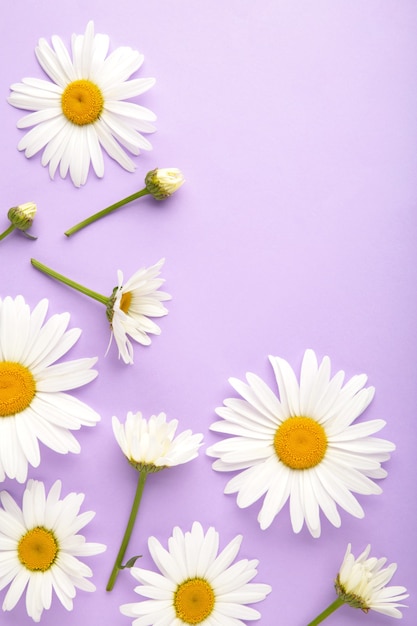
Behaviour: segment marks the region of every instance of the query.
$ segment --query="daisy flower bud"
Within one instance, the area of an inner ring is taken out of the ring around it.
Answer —
[[[178,190],[182,186],[185,181],[185,179],[181,171],[177,168],[163,168],[161,169],[157,168],[152,170],[146,175],[145,180],[146,187],[149,193],[157,200],[162,200],[170,196]]]
[[[32,225],[37,209],[36,203],[29,202],[10,208],[7,215],[11,225],[0,235],[0,240],[4,238],[16,229],[22,231],[28,238],[35,239],[37,238],[32,236],[26,232]]]
[[[149,171],[145,178],[145,187],[139,191],[132,194],[101,210],[80,222],[63,233],[69,237],[90,224],[102,218],[123,206],[147,195],[152,195],[155,200],[162,200],[172,195],[185,181],[183,174],[178,168],[166,168],[160,169],[156,169]]]
[[[22,231],[27,231],[33,223],[34,218],[36,214],[37,208],[36,204],[32,202],[29,202],[10,208],[8,212],[8,217],[11,223],[18,229]]]

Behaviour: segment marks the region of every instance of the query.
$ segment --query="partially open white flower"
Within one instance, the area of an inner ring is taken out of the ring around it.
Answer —
[[[178,168],[157,168],[147,173],[145,180],[146,188],[151,195],[158,200],[162,200],[170,196],[178,190],[182,186],[185,181],[183,174]]]
[[[29,464],[37,468],[40,462],[39,441],[58,453],[79,452],[81,447],[71,431],[78,430],[82,426],[94,426],[101,417],[87,405],[66,392],[86,384],[96,378],[98,372],[92,368],[98,358],[85,358],[55,363],[69,351],[79,338],[82,330],[75,328],[67,330],[70,318],[68,313],[54,315],[45,323],[48,306],[46,298],[38,303],[32,312],[22,296],[8,297],[0,301],[0,482],[7,476],[25,482]]]
[[[204,624],[204,626],[244,626],[247,621],[258,620],[261,616],[259,611],[247,605],[263,601],[272,589],[266,584],[249,582],[256,576],[258,560],[243,559],[233,563],[238,553],[242,539],[242,535],[236,536],[219,554],[219,533],[211,526],[205,534],[200,523],[194,522],[190,531],[184,533],[179,527],[175,527],[166,551],[155,537],[150,537],[148,541],[149,550],[154,561],[161,573],[134,567],[131,571],[132,575],[140,584],[134,591],[145,598],[136,603],[124,604],[119,608],[124,615],[134,618],[133,625],[142,626],[158,624],[181,626]]]
[[[85,495],[71,493],[60,500],[61,484],[59,480],[55,482],[46,496],[43,482],[29,480],[23,496],[22,509],[6,491],[0,492],[0,499],[4,510],[0,510],[0,590],[10,584],[3,603],[3,611],[9,611],[14,608],[27,587],[26,594],[26,605],[27,613],[35,622],[39,622],[44,609],[48,610],[51,605],[53,591],[66,610],[72,610],[76,589],[92,592],[96,587],[88,580],[92,575],[91,569],[77,558],[93,555],[103,552],[107,547],[103,544],[86,542],[84,537],[77,533],[92,520],[96,513],[90,511],[78,514]]]
[[[402,618],[402,613],[396,608],[406,606],[398,602],[408,597],[407,590],[404,586],[386,586],[392,578],[398,566],[394,562],[384,569],[387,559],[381,558],[369,557],[371,546],[369,545],[356,559],[351,552],[351,544],[349,544],[335,584],[338,595],[344,602],[355,608],[360,608],[365,612],[372,610],[396,618]]]
[[[158,289],[164,283],[164,279],[158,278],[165,259],[161,259],[158,263],[148,268],[141,268],[125,283],[123,283],[123,273],[118,270],[118,285],[114,290],[107,310],[107,314],[119,352],[119,356],[126,363],[133,364],[133,347],[127,336],[129,336],[135,341],[143,345],[149,345],[151,341],[149,334],[159,335],[161,331],[159,326],[149,318],[163,317],[169,312],[161,302],[170,300],[172,296]]]
[[[191,430],[187,430],[175,436],[178,425],[178,420],[167,421],[165,413],[153,414],[147,421],[140,412],[135,413],[129,412],[123,425],[114,415],[112,421],[113,432],[118,443],[124,454],[132,465],[138,469],[146,469],[150,471],[157,471],[161,469],[187,463],[198,456],[198,450],[202,444],[203,434],[192,434]]]
[[[107,56],[110,44],[108,35],[94,33],[94,25],[91,20],[87,25],[84,35],[72,35],[72,58],[60,37],[52,35],[52,47],[44,38],[40,39],[35,52],[40,65],[50,79],[24,78],[21,83],[12,84],[8,102],[17,108],[33,111],[19,120],[18,127],[24,129],[31,128],[19,142],[18,147],[29,158],[43,150],[41,162],[44,166],[49,165],[49,172],[52,179],[58,168],[62,178],[69,172],[74,184],[78,187],[86,182],[91,162],[97,176],[102,177],[104,173],[103,149],[126,170],[133,172],[136,166],[125,150],[137,156],[141,150],[151,150],[151,144],[141,133],[153,133],[156,116],[148,109],[132,102],[126,101],[145,92],[155,84],[155,78],[136,78],[128,80],[141,66],[144,59],[143,55],[129,47],[118,47]]]
[[[383,428],[385,421],[378,419],[354,423],[371,402],[374,394],[373,387],[365,388],[367,375],[356,375],[344,385],[344,371],[339,371],[332,378],[330,359],[326,356],[319,365],[314,350],[307,350],[302,361],[300,383],[287,360],[270,356],[280,394],[279,399],[262,379],[251,373],[247,374],[247,384],[236,379],[229,381],[241,398],[228,398],[216,412],[223,419],[213,424],[210,429],[232,436],[212,445],[207,451],[207,455],[218,458],[213,465],[214,469],[222,472],[237,471],[236,475],[226,484],[225,493],[237,493],[237,505],[242,508],[248,507],[261,498],[265,498],[258,517],[261,528],[267,529],[289,499],[289,511],[294,532],[299,532],[305,522],[311,534],[317,538],[321,533],[320,509],[334,526],[338,527],[342,523],[336,504],[355,517],[362,518],[365,512],[353,493],[365,495],[381,493],[381,489],[372,479],[385,478],[386,472],[380,465],[396,447],[389,441],[371,436]]]

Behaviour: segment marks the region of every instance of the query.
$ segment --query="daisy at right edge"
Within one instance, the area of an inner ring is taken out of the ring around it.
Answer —
[[[204,624],[204,626],[244,626],[245,622],[259,619],[261,615],[258,611],[246,605],[262,601],[271,590],[270,585],[249,582],[256,576],[258,561],[243,559],[233,563],[239,550],[243,536],[236,536],[219,554],[219,535],[212,526],[205,534],[200,523],[194,521],[191,531],[184,533],[179,527],[175,527],[166,551],[155,537],[150,537],[148,541],[149,550],[154,561],[161,573],[135,567],[131,569],[132,576],[142,585],[135,587],[135,592],[146,599],[139,602],[121,605],[120,609],[123,614],[134,618],[132,626],[176,626]]]
[[[397,563],[392,563],[385,567],[387,561],[385,557],[380,558],[370,557],[371,545],[367,546],[363,552],[355,559],[351,551],[351,544],[349,544],[335,582],[337,597],[327,608],[308,624],[308,626],[317,626],[344,604],[367,613],[371,610],[390,617],[402,619],[402,612],[398,609],[407,606],[399,602],[409,597],[406,587],[395,585],[387,586],[397,569]]]
[[[341,520],[337,505],[355,517],[362,519],[364,512],[354,493],[365,495],[381,493],[381,488],[372,479],[384,478],[387,474],[380,464],[388,459],[395,446],[389,441],[371,436],[385,426],[385,421],[378,419],[353,424],[371,402],[374,394],[374,387],[365,388],[367,377],[363,375],[353,376],[343,387],[344,371],[339,371],[331,378],[330,359],[326,356],[319,365],[314,350],[307,350],[304,355],[299,383],[289,363],[280,357],[270,357],[279,390],[279,399],[259,376],[247,373],[247,384],[235,379],[228,380],[241,398],[228,398],[216,412],[223,419],[211,425],[212,430],[232,436],[209,447],[206,454],[218,458],[213,464],[213,469],[224,472],[239,472],[226,484],[225,493],[237,493],[237,505],[244,509],[264,497],[258,520],[262,529],[268,528],[288,500],[293,531],[299,533],[305,522],[312,536],[317,537],[321,534],[320,509],[334,526],[339,527]]]

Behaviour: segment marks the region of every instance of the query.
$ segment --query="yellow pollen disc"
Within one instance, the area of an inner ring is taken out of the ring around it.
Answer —
[[[125,292],[127,293],[123,293],[120,302],[120,309],[126,314],[128,314],[132,299],[132,292]]]
[[[63,113],[68,120],[79,126],[90,124],[96,121],[100,116],[103,110],[104,100],[102,93],[98,86],[88,80],[83,79],[74,81],[68,84],[63,93],[61,99],[61,104]]]
[[[28,407],[31,403],[35,395],[36,389],[35,381],[32,374],[29,369],[19,363],[6,361],[0,362],[0,417],[7,417],[19,413]]]
[[[292,469],[308,469],[317,465],[321,462],[325,455],[327,447],[327,439],[325,431],[323,427],[313,419],[308,417],[291,417],[282,423],[278,428],[274,437],[274,445],[275,451],[279,459],[287,466]]]
[[[176,613],[176,617],[187,624],[199,624],[205,620],[212,612],[215,604],[215,596],[212,588],[208,582],[200,577],[187,580],[179,585],[174,595],[174,606]]]
[[[53,564],[56,558],[58,551],[58,545],[52,532],[41,527],[35,527],[26,533],[19,542],[18,547],[18,556],[21,563],[30,571],[47,571]]]

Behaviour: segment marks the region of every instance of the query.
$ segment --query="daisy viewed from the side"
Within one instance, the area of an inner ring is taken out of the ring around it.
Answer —
[[[364,511],[353,493],[364,495],[381,493],[381,489],[372,479],[385,478],[386,472],[380,465],[396,447],[391,442],[371,436],[384,426],[385,422],[379,419],[353,424],[368,406],[374,395],[374,387],[365,388],[367,375],[355,375],[343,387],[344,371],[338,371],[332,379],[330,359],[325,356],[319,366],[314,350],[307,350],[303,359],[299,384],[293,370],[287,361],[278,357],[270,357],[279,390],[279,399],[259,376],[247,373],[247,384],[233,378],[229,382],[242,397],[225,399],[223,406],[215,411],[223,419],[213,424],[210,429],[232,436],[208,448],[207,455],[218,458],[213,464],[214,469],[222,472],[239,471],[226,485],[225,493],[237,493],[237,505],[243,509],[265,496],[258,518],[261,528],[266,530],[289,499],[290,516],[294,532],[299,532],[305,522],[311,534],[317,538],[321,533],[320,510],[336,528],[342,524],[337,505],[357,518],[364,517]]]
[[[115,438],[127,460],[138,472],[138,479],[136,491],[131,511],[122,542],[106,587],[108,591],[112,590],[120,570],[130,539],[148,475],[169,468],[187,463],[196,458],[203,439],[202,433],[194,434],[189,429],[177,434],[178,420],[167,421],[166,414],[161,412],[157,415],[152,415],[148,420],[143,417],[141,412],[128,412],[125,423],[121,423],[115,415],[112,419],[112,425]]]
[[[110,297],[104,295],[94,291],[66,277],[34,259],[31,260],[32,265],[46,274],[104,304],[106,308],[106,314],[112,331],[109,346],[114,335],[120,356],[126,364],[133,364],[133,348],[128,335],[137,342],[143,345],[149,345],[151,341],[149,334],[159,335],[161,331],[158,325],[149,318],[154,317],[162,317],[169,312],[161,302],[172,299],[170,295],[158,289],[164,283],[164,279],[158,278],[164,259],[149,268],[141,268],[123,285],[123,273],[118,270],[118,285],[114,288]]]
[[[200,523],[194,522],[190,531],[184,533],[178,526],[174,528],[166,550],[155,537],[149,537],[148,544],[150,554],[161,573],[135,567],[131,569],[132,576],[141,584],[135,588],[136,593],[146,599],[133,603],[125,604],[120,607],[122,614],[134,618],[133,626],[147,626],[155,624],[182,626],[203,624],[209,626],[243,626],[248,621],[260,619],[260,612],[247,605],[263,601],[272,589],[266,584],[249,582],[256,576],[258,561],[245,559],[233,562],[238,554],[242,539],[240,535],[236,537],[219,553],[219,533],[211,526],[205,534]]]
[[[58,453],[79,452],[81,447],[71,431],[78,430],[82,426],[94,426],[100,419],[99,415],[87,405],[66,392],[86,384],[96,378],[98,372],[92,368],[98,358],[85,358],[55,363],[66,354],[79,338],[82,330],[75,328],[67,330],[70,318],[69,313],[57,314],[45,321],[49,302],[43,298],[31,312],[22,295],[14,299],[9,296],[0,301],[0,482],[7,476],[25,482],[29,464],[36,468],[40,462],[39,441]]]
[[[141,268],[129,279],[124,284],[122,271],[118,270],[118,285],[114,290],[107,311],[108,316],[119,352],[119,356],[126,363],[133,364],[133,347],[128,336],[138,343],[144,345],[150,345],[151,341],[149,334],[159,335],[161,331],[158,325],[150,319],[165,316],[168,312],[163,302],[171,299],[171,295],[159,290],[165,281],[159,277],[160,271],[164,263],[164,258],[150,268]]]
[[[6,491],[0,492],[0,498],[3,508],[0,512],[0,590],[10,585],[3,602],[3,611],[10,611],[15,607],[26,588],[26,609],[29,616],[36,622],[40,621],[43,610],[48,610],[51,606],[53,592],[68,611],[72,610],[76,589],[92,592],[96,587],[88,580],[92,575],[91,569],[77,558],[99,554],[107,548],[103,544],[86,542],[84,536],[77,533],[91,521],[95,514],[91,511],[78,514],[85,495],[71,493],[60,500],[61,484],[58,479],[46,495],[44,483],[30,479],[23,495],[22,509]]]
[[[43,150],[41,162],[45,166],[49,164],[49,172],[52,179],[59,166],[60,175],[64,178],[69,172],[74,184],[78,187],[86,182],[91,163],[97,176],[102,177],[104,173],[103,149],[126,170],[133,172],[136,166],[125,150],[136,156],[142,150],[151,150],[151,144],[141,133],[152,133],[155,129],[152,123],[157,118],[149,109],[134,103],[125,101],[146,92],[156,81],[152,78],[127,79],[140,68],[144,59],[143,55],[129,47],[118,47],[107,56],[109,48],[109,37],[104,34],[94,34],[94,25],[91,20],[87,25],[85,35],[72,35],[72,58],[60,37],[52,36],[52,48],[44,38],[40,39],[35,51],[39,64],[50,79],[24,78],[21,83],[12,84],[8,102],[17,108],[34,111],[19,120],[17,126],[22,129],[31,128],[19,142],[18,147],[29,158]]]
[[[399,602],[408,597],[407,589],[402,586],[387,586],[397,569],[397,564],[393,563],[384,568],[387,561],[386,557],[380,558],[370,557],[371,546],[369,544],[356,559],[351,552],[351,544],[348,544],[344,559],[335,582],[335,588],[338,597],[318,616],[307,626],[317,626],[342,605],[346,604],[367,613],[371,610],[395,618],[402,618],[402,614],[398,607],[405,607]]]

